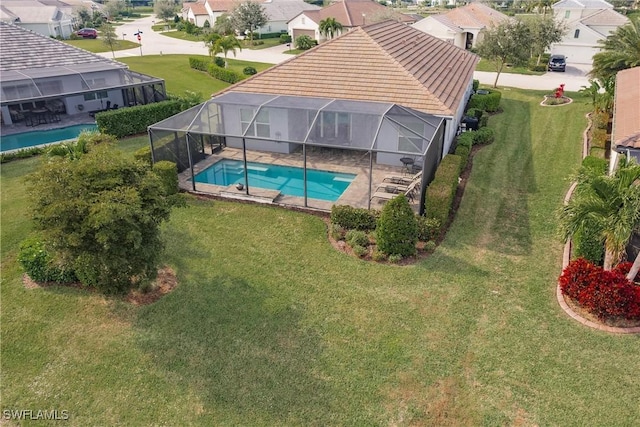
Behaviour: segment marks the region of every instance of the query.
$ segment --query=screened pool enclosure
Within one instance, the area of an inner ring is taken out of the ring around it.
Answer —
[[[298,167],[302,170],[301,197],[274,197],[273,202],[328,210],[331,204],[322,203],[309,196],[309,171],[317,169],[326,169],[337,172],[355,173],[356,177],[336,203],[370,208],[376,187],[382,182],[383,177],[391,173],[419,177],[420,196],[415,198],[415,203],[422,208],[426,185],[430,182],[443,155],[444,119],[395,104],[334,99],[286,96],[231,91],[153,125],[148,128],[154,162],[165,160],[175,162],[190,190],[197,192],[225,194],[239,192],[248,197],[260,194],[262,189],[252,184],[249,174],[252,161],[268,158],[270,162]],[[243,162],[243,178],[238,182],[209,185],[196,178],[199,172],[221,159],[230,157]]]

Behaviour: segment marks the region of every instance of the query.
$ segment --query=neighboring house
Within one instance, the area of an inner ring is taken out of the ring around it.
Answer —
[[[604,39],[619,27],[629,22],[625,16],[614,11],[612,5],[602,0],[562,0],[552,6],[556,20],[564,22],[568,28],[561,42],[552,45],[551,54],[561,54],[566,56],[569,63],[586,64],[592,64],[594,54],[600,52],[599,41]]]
[[[616,74],[616,80],[614,104],[610,165],[610,170],[613,171],[617,166],[619,156],[624,156],[635,159],[636,162],[640,164],[640,67],[637,67],[620,71]]]
[[[376,2],[371,0],[340,0],[320,10],[303,12],[291,19],[288,24],[288,32],[294,41],[298,37],[302,35],[306,35],[320,42],[325,40],[324,36],[320,34],[319,27],[321,21],[328,18],[333,18],[343,26],[343,33],[357,27],[376,22],[389,19],[393,19],[408,24],[414,23],[417,18],[395,12],[391,9]]]
[[[319,7],[305,2],[304,0],[261,0],[256,2],[262,6],[268,18],[268,23],[254,31],[261,33],[285,33],[287,30],[287,22],[300,13],[307,10],[317,10]],[[182,13],[183,19],[187,20],[201,27],[203,26],[205,21],[209,20],[210,25],[213,26],[217,18],[225,13],[231,13],[236,6],[243,2],[239,0],[201,0],[194,3],[184,3]]]
[[[510,19],[508,16],[481,3],[471,3],[465,6],[453,9],[448,12],[441,14],[428,16],[412,25],[421,31],[465,49],[475,48],[478,43],[482,41],[482,31],[486,28],[497,25]]]
[[[72,115],[104,109],[109,105],[125,106],[151,103],[166,99],[165,89],[163,80],[130,71],[127,65],[103,57],[11,24],[0,23],[0,66],[1,80],[0,105],[3,124],[9,124],[23,119],[33,110],[51,109],[60,115]]]
[[[61,38],[65,39],[69,38],[73,31],[73,21],[72,16],[65,13],[57,6],[50,6],[35,0],[4,0],[2,3],[3,15],[7,13],[16,18],[11,21],[15,24],[45,36]]]

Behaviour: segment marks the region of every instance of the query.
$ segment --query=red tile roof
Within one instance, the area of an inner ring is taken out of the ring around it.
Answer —
[[[392,21],[385,21],[352,30],[313,49],[235,85],[226,90],[234,91],[386,102],[394,103],[429,113],[450,116],[454,115],[472,78],[473,72],[479,58],[475,55],[404,24]]]
[[[635,68],[619,71],[616,77],[616,85],[614,105],[614,121],[612,141],[616,146],[635,148],[640,149],[640,66]]]

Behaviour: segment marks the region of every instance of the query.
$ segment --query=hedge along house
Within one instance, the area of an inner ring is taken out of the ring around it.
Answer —
[[[247,160],[252,152],[277,154],[293,162],[304,171],[302,200],[293,203],[306,207],[331,208],[309,199],[307,177],[310,154],[333,152],[352,153],[353,167],[360,160],[366,159],[367,165],[336,203],[370,207],[375,186],[381,184],[385,172],[401,170],[409,164],[423,170],[420,196],[415,199],[423,210],[424,190],[431,180],[441,159],[450,149],[472,87],[473,71],[478,60],[477,56],[400,23],[389,21],[358,28],[227,89],[205,103],[151,126],[149,131],[154,161],[167,160],[176,162],[181,170],[190,170],[190,190],[208,192],[210,187],[200,184],[198,173],[208,153],[207,144],[214,142],[236,150],[245,165],[244,194],[251,195]],[[358,187],[357,194],[347,195],[353,188]]]
[[[2,75],[0,105],[3,125],[29,121],[29,116],[44,111],[56,114],[57,119],[64,121],[64,116],[80,115],[109,108],[152,103],[166,99],[164,80],[131,71],[126,64],[114,61],[14,25],[0,22],[0,71]]]

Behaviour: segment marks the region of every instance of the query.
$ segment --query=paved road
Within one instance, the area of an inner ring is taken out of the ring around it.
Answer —
[[[132,41],[137,41],[134,34],[142,30],[142,47],[115,52],[115,58],[145,55],[179,54],[194,55],[208,55],[208,51],[204,43],[186,41],[168,37],[156,32],[151,29],[155,18],[150,16],[116,27],[116,34],[121,38]],[[572,91],[578,91],[583,86],[588,86],[587,68],[583,66],[568,65],[566,73],[558,72],[548,72],[541,76],[529,76],[506,73],[501,73],[498,82],[498,87],[514,87],[528,89],[547,90],[551,93],[561,84],[565,83],[565,90]],[[256,50],[245,49],[237,53],[236,59],[275,64],[281,63],[293,57],[283,52],[287,49],[286,44],[271,48]],[[482,84],[493,85],[497,73],[487,72],[475,72],[473,77],[479,80]],[[112,52],[99,53],[104,57],[112,58]]]

